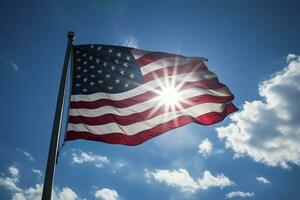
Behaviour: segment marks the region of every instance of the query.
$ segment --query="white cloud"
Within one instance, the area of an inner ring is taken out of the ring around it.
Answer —
[[[133,47],[134,48],[138,48],[138,42],[136,38],[132,36],[129,36],[122,44],[122,46]]]
[[[29,153],[25,151],[23,151],[24,155],[28,157],[29,160],[34,161],[35,160],[33,156]]]
[[[236,197],[244,198],[246,197],[250,197],[254,196],[254,193],[250,192],[252,193],[239,191],[233,191],[235,192],[231,192],[227,194],[226,193],[226,198],[230,199]]]
[[[104,188],[103,189],[97,190],[95,193],[95,197],[102,200],[115,200],[119,199],[119,194],[117,193],[118,192],[112,189]]]
[[[257,181],[258,181],[265,184],[269,184],[271,182],[269,180],[263,177],[256,177]]]
[[[37,184],[33,187],[31,187],[27,189],[25,189],[19,192],[14,193],[12,199],[13,200],[40,200],[41,198],[42,191],[43,187],[41,184]],[[56,198],[57,197],[53,198],[56,199]]]
[[[105,164],[108,164],[110,162],[106,156],[96,155],[91,152],[87,152],[87,153],[80,150],[80,152],[79,154],[75,153],[72,153],[72,163],[82,164],[85,163],[92,163],[97,167],[101,167]]]
[[[21,152],[31,161],[35,161],[34,157],[28,152],[23,150],[19,148],[16,148],[17,150]]]
[[[288,168],[290,163],[300,165],[300,108],[299,104],[300,94],[300,57],[291,54],[287,56],[288,66],[281,71],[277,73],[271,78],[259,84],[259,93],[263,100],[257,100],[250,102],[245,102],[241,111],[234,114],[229,118],[233,121],[228,126],[217,128],[218,136],[221,139],[225,139],[227,148],[231,148],[236,153],[236,157],[247,155],[253,158],[255,161],[264,163],[271,166],[280,166],[284,168]]]
[[[37,169],[32,169],[33,172],[37,174],[40,179],[43,175],[41,171]]]
[[[213,145],[212,144],[208,138],[204,139],[198,146],[199,149],[198,152],[199,153],[206,157],[212,152]]]
[[[172,187],[179,188],[181,192],[186,193],[194,193],[198,190],[205,190],[209,188],[210,187],[219,187],[221,188],[235,184],[229,178],[222,174],[215,176],[214,176],[209,172],[211,171],[204,171],[203,176],[203,177],[196,180],[192,177],[190,175],[187,170],[183,169],[173,170],[162,170],[148,171],[146,168],[145,172],[145,176],[148,183],[149,182],[151,178],[161,183],[165,183],[167,185]]]
[[[61,189],[63,190],[58,194],[58,199],[65,200],[76,200],[77,198],[77,194],[71,189],[67,187],[65,188]]]
[[[209,172],[211,171],[205,171],[202,179],[198,179],[198,183],[201,189],[208,189],[210,187],[218,187],[223,188],[227,186],[233,185],[235,183],[229,179],[229,178],[222,174],[215,176],[214,176]]]
[[[24,189],[19,192],[14,193],[12,197],[12,200],[40,200],[42,195],[43,187],[43,185],[41,184],[37,184],[33,187],[29,187],[31,188]],[[67,187],[66,187],[61,190],[57,189],[54,191],[52,191],[52,200],[74,200],[78,199],[78,197],[76,193],[71,189]]]
[[[17,168],[13,165],[8,168],[10,173],[13,177],[18,177],[19,176],[19,172],[18,168]]]
[[[116,162],[112,167],[112,173],[115,173],[126,165],[125,164],[124,162]]]
[[[42,184],[37,184],[33,187],[25,188],[21,188],[17,185],[19,181],[19,171],[15,166],[11,166],[8,168],[12,177],[0,176],[0,186],[1,186],[12,192],[12,200],[39,200],[41,199],[43,186]],[[56,189],[52,191],[52,200],[74,200],[78,199],[77,194],[71,189],[67,187],[66,187],[61,190],[60,189],[56,187]]]
[[[17,184],[19,180],[17,178],[5,177],[0,177],[0,186],[2,186],[9,190],[14,191],[21,191],[21,189],[15,184]]]
[[[8,168],[9,172],[10,173],[12,177],[5,176],[5,174],[1,174],[0,179],[0,186],[2,186],[7,189],[11,191],[21,191],[21,190],[17,185],[17,184],[19,181],[19,172],[18,168],[17,168],[13,165]]]

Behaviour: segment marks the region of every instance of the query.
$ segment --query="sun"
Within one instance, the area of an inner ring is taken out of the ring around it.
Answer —
[[[161,88],[161,91],[159,91],[159,95],[158,98],[161,104],[163,104],[170,107],[177,105],[179,102],[180,97],[179,94],[178,89],[176,87],[168,86],[169,87],[165,87]]]

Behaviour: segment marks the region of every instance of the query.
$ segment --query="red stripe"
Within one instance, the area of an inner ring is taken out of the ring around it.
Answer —
[[[119,133],[114,133],[102,135],[98,135],[92,134],[88,132],[84,132],[68,131],[65,139],[66,141],[80,139],[99,141],[112,144],[120,144],[127,145],[131,146],[140,144],[150,139],[170,130],[176,128],[180,127],[193,122],[204,125],[210,125],[221,121],[229,114],[236,111],[238,109],[231,103],[225,107],[224,111],[220,113],[214,112],[208,113],[195,118],[192,118],[188,116],[182,116],[168,122],[159,125],[150,129],[142,131],[134,135],[130,136]]]
[[[122,108],[126,107],[143,102],[147,101],[157,96],[158,95],[154,92],[152,91],[148,91],[144,93],[127,99],[120,100],[100,99],[93,101],[88,102],[84,101],[71,101],[70,104],[70,108],[74,109],[79,108],[93,109],[98,108],[104,106],[112,106],[118,108]],[[220,83],[217,78],[213,78],[215,79],[204,80],[193,82],[186,82],[180,90],[196,87],[198,88],[209,89],[215,89],[225,87],[225,85]],[[152,90],[158,89],[159,91],[160,87],[158,87]]]
[[[143,76],[145,82],[148,82],[155,79],[166,76],[170,76],[180,74],[205,70],[209,70],[208,69],[204,63],[202,61],[198,60],[199,61],[194,61],[187,64],[183,64],[183,65],[164,67],[166,68],[156,70]]]
[[[160,106],[156,111],[155,108],[151,108],[146,110],[142,112],[137,112],[129,115],[123,116],[118,115],[114,114],[107,114],[95,117],[75,116],[69,116],[69,123],[78,124],[80,123],[90,125],[101,125],[114,122],[119,124],[122,125],[127,125],[147,120],[162,114],[169,111],[165,110],[165,105]],[[222,97],[218,97],[210,95],[201,95],[194,97],[190,98],[185,102],[181,102],[181,107],[178,107],[173,110],[175,111],[179,111],[179,110],[188,108],[194,106],[198,104],[208,103],[223,103],[231,101],[233,98],[233,96]]]
[[[149,53],[148,53],[144,55],[138,59],[136,60],[138,64],[139,64],[141,68],[142,67],[151,63],[155,61],[163,58],[172,57],[183,57],[183,56],[172,54],[160,52],[151,52]]]

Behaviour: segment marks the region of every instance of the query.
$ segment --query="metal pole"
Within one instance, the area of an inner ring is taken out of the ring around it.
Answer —
[[[75,38],[75,33],[73,32],[68,32],[67,37],[68,37],[68,41],[66,49],[65,58],[63,68],[57,100],[55,115],[52,132],[50,146],[49,148],[47,164],[45,176],[44,183],[43,187],[42,200],[51,200],[51,196],[54,175],[57,156],[58,143],[59,135],[60,137],[61,122],[63,111],[64,97],[65,93],[66,83],[68,64],[69,59],[72,45],[72,42]]]

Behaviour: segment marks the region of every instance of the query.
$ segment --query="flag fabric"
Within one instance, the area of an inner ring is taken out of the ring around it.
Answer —
[[[208,69],[205,63],[205,58],[197,57],[186,57],[179,55],[160,52],[154,52],[120,46],[102,45],[79,45],[73,47],[73,60],[72,85],[68,124],[65,140],[86,139],[116,144],[133,145],[141,144],[147,140],[170,130],[193,122],[204,125],[210,125],[221,121],[229,114],[237,110],[232,101],[234,96],[224,84],[220,83],[216,75]]]

